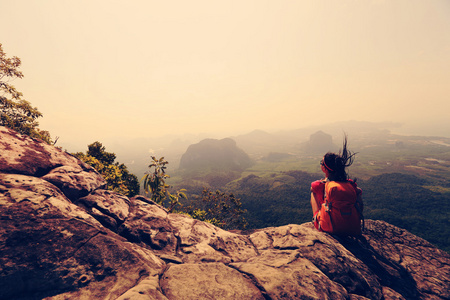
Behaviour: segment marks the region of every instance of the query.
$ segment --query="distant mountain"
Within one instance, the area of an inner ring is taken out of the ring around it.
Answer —
[[[344,134],[348,134],[349,143],[352,147],[363,145],[376,141],[389,139],[390,133],[390,129],[397,128],[401,125],[396,123],[388,122],[379,123],[358,121],[348,121],[344,122],[338,122],[304,128],[278,131],[269,133],[261,130],[255,130],[246,134],[230,137],[237,142],[238,147],[242,148],[251,158],[256,160],[268,157],[270,153],[301,154],[307,154],[331,151],[338,151],[341,145]]]
[[[268,133],[261,130],[255,130],[247,134],[232,137],[232,139],[236,141],[237,145],[245,151],[253,159],[261,159],[269,156],[270,153],[285,153],[285,154],[298,151],[300,143],[305,140],[304,139],[303,135],[296,135],[296,133],[286,132]]]
[[[332,136],[320,130],[310,135],[310,137],[309,141],[302,144],[302,149],[308,153],[319,153],[323,154],[327,152],[335,152],[339,149],[338,148],[334,143],[333,145]]]
[[[182,155],[180,163],[180,169],[199,170],[199,169],[225,171],[241,171],[253,164],[249,156],[242,149],[238,148],[235,141],[229,138],[219,140],[215,139],[205,139],[196,144],[190,145],[185,153]]]
[[[231,138],[236,141],[237,145],[241,148],[253,158],[258,159],[266,155],[269,150],[274,150],[280,143],[279,138],[275,135],[266,132],[261,130],[255,130],[249,133],[233,137]]]
[[[332,141],[338,151],[341,146],[344,133],[348,135],[349,149],[360,153],[357,158],[363,158],[366,152],[371,156],[377,153],[388,150],[392,143],[399,146],[403,143],[405,150],[411,150],[411,136],[400,136],[392,134],[391,131],[400,129],[400,124],[391,122],[380,123],[356,121],[347,121],[295,129],[272,132],[257,130],[245,134],[228,137],[235,141],[238,148],[243,150],[254,161],[283,161],[290,158],[299,160],[311,155],[311,153],[305,152],[303,146],[308,143],[312,134],[322,131],[332,136]],[[111,141],[99,140],[106,146],[107,150],[116,154],[118,160],[125,163],[131,172],[141,178],[148,169],[148,165],[152,156],[163,157],[170,162],[168,172],[171,176],[178,169],[182,155],[186,152],[188,146],[199,142],[206,138],[215,138],[219,139],[227,136],[206,134],[188,135],[175,135],[160,137],[143,137],[138,139],[122,138]],[[69,147],[70,152],[84,151],[82,146],[80,149]],[[440,140],[440,138],[433,137],[432,140]],[[391,151],[398,151],[398,146]],[[441,140],[448,143],[446,138]]]

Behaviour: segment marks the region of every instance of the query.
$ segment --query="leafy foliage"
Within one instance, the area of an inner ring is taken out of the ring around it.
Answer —
[[[234,229],[245,229],[247,225],[247,222],[243,216],[246,211],[242,208],[242,204],[239,198],[238,198],[233,194],[227,194],[218,190],[214,193],[208,189],[204,188],[201,195],[192,201],[189,206],[185,207],[183,210],[193,217],[202,221],[206,221],[227,230]]]
[[[8,58],[5,53],[0,42],[0,126],[4,126],[12,129],[18,132],[34,138],[39,138],[50,144],[52,143],[49,133],[39,129],[37,119],[43,116],[41,112],[27,101],[23,99],[23,94],[16,89],[10,82],[18,78],[23,78],[23,73],[19,70],[21,63],[20,58],[16,57]]]
[[[97,141],[87,146],[89,147],[88,148],[87,155],[91,156],[96,158],[101,162],[108,165],[113,164],[116,158],[116,156],[114,153],[110,153],[105,151],[107,149],[99,142]]]
[[[250,175],[239,181],[231,188],[236,191],[236,195],[242,199],[243,208],[246,209],[245,217],[249,224],[248,228],[263,228],[273,226],[280,226],[292,223],[298,224],[310,221],[313,218],[309,201],[310,197],[310,183],[318,176],[300,171],[290,171],[266,176],[262,176]]]
[[[168,162],[164,160],[164,156],[159,159],[152,155],[152,161],[149,167],[150,171],[146,173],[143,178],[144,184],[144,191],[149,195],[152,200],[161,205],[167,204],[169,211],[173,211],[176,206],[181,205],[179,199],[182,198],[187,199],[184,189],[177,191],[173,194],[169,192],[170,186],[165,182],[166,178],[170,177],[166,172]]]
[[[152,160],[149,166],[150,171],[146,173],[143,178],[145,191],[153,201],[168,208],[169,211],[187,214],[196,219],[208,222],[225,229],[245,229],[247,223],[243,215],[245,212],[239,199],[232,194],[223,193],[217,190],[214,194],[208,188],[204,188],[200,196],[195,196],[189,201],[186,193],[186,189],[181,189],[174,192],[169,191],[171,187],[166,183],[166,179],[170,177],[166,172],[168,162],[162,157],[158,159],[152,155]]]
[[[85,154],[80,152],[74,154],[75,156],[93,167],[104,177],[107,182],[108,189],[122,194],[131,197],[139,194],[140,187],[139,182],[137,177],[129,172],[127,168],[124,164],[114,163],[116,156],[114,153],[107,152],[104,146],[100,142],[96,141],[88,146],[88,150]]]

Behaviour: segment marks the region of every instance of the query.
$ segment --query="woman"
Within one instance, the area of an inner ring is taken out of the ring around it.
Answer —
[[[356,186],[356,182],[348,178],[346,168],[350,166],[353,162],[355,154],[350,152],[347,148],[347,135],[344,139],[342,152],[338,154],[328,152],[320,162],[322,171],[325,175],[325,179],[315,181],[311,183],[311,204],[313,212],[313,221],[314,225],[318,230],[341,235],[357,235],[361,234],[362,205],[361,195],[362,191]]]

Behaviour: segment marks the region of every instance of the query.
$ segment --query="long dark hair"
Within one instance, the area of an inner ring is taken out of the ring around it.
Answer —
[[[347,135],[344,135],[344,138],[342,150],[338,154],[330,152],[326,153],[322,160],[322,164],[329,172],[328,179],[332,181],[344,181],[348,180],[348,175],[346,169],[348,167],[353,163],[356,153],[353,153],[347,149]]]

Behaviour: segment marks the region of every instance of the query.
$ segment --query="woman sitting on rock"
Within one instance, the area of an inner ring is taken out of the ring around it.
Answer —
[[[313,222],[315,227],[319,230],[338,235],[347,235],[356,236],[361,234],[362,207],[361,193],[361,189],[357,187],[356,182],[348,178],[346,168],[352,164],[355,154],[347,150],[347,138],[345,135],[342,152],[338,154],[328,152],[320,162],[321,168],[325,175],[325,179],[315,181],[311,183],[311,204],[313,212]]]

